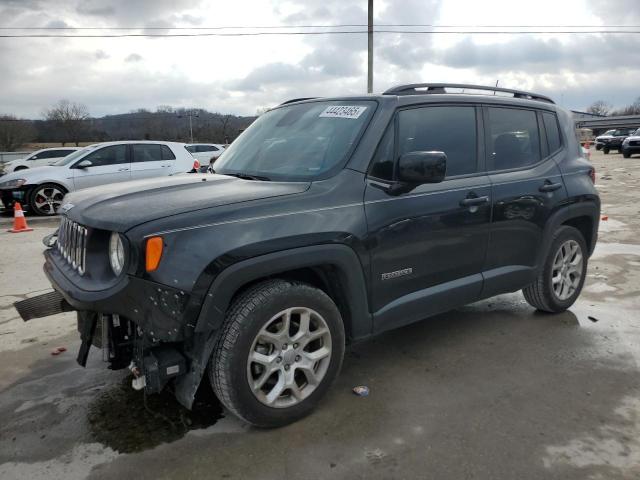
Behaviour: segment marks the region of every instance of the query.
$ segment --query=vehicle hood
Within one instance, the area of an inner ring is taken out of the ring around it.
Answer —
[[[26,181],[25,185],[42,183],[44,181],[54,181],[58,179],[62,180],[60,173],[64,170],[59,167],[53,166],[40,166],[9,173],[3,176],[1,182],[5,182],[17,179],[25,179]]]
[[[274,182],[245,180],[223,175],[209,174],[178,174],[180,175],[119,183],[79,190],[67,195],[62,210],[73,220],[91,227],[123,232],[143,223],[178,214],[255,200],[304,192],[310,187],[310,182]]]
[[[596,137],[596,140],[609,139],[614,137],[611,135],[601,135]]]

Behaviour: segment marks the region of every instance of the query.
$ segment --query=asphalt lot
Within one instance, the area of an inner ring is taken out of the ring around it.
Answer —
[[[169,395],[149,397],[146,410],[141,395],[126,387],[126,373],[105,370],[98,352],[93,349],[87,370],[77,366],[74,360],[78,345],[74,315],[68,314],[22,323],[10,303],[48,288],[41,270],[41,238],[55,227],[52,221],[37,222],[33,233],[0,235],[0,478],[121,478],[134,472],[137,478],[217,478],[256,479],[288,478],[377,479],[429,478],[436,479],[640,479],[640,156],[625,160],[618,153],[606,156],[592,150],[605,217],[584,292],[572,310],[556,316],[537,314],[518,293],[501,296],[453,311],[349,347],[341,376],[313,415],[291,426],[276,430],[251,429],[223,411],[215,400],[205,396],[194,413],[179,409]],[[372,392],[368,398],[357,397],[350,392],[354,385],[368,385]],[[52,357],[50,350],[61,345],[69,351]]]

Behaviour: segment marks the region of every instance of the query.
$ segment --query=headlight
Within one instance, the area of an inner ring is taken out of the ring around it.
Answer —
[[[119,234],[115,232],[112,232],[109,243],[109,257],[111,266],[113,271],[116,275],[120,275],[122,272],[124,267],[125,257],[124,245],[121,238]]]
[[[625,138],[623,141],[623,145],[628,144],[629,144],[630,139],[629,138]]]
[[[26,183],[26,179],[15,179],[13,180],[6,181],[0,183],[0,189],[3,189],[16,188],[20,187]]]

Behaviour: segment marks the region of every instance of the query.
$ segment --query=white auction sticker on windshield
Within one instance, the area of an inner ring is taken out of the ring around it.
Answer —
[[[361,115],[367,108],[366,106],[347,106],[335,105],[327,107],[324,111],[320,113],[319,117],[339,118],[356,119],[360,117]]]

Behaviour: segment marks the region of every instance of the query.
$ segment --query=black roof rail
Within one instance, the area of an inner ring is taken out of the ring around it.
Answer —
[[[320,97],[303,97],[301,98],[296,98],[288,100],[284,102],[279,105],[280,106],[296,102],[314,99]]]
[[[553,100],[547,96],[535,93],[498,87],[486,86],[467,84],[431,83],[420,83],[416,84],[411,84],[395,86],[385,91],[382,95],[410,95],[433,94],[445,94],[447,88],[454,88],[476,90],[480,90],[492,92],[510,93],[515,98],[534,100],[555,104]]]

